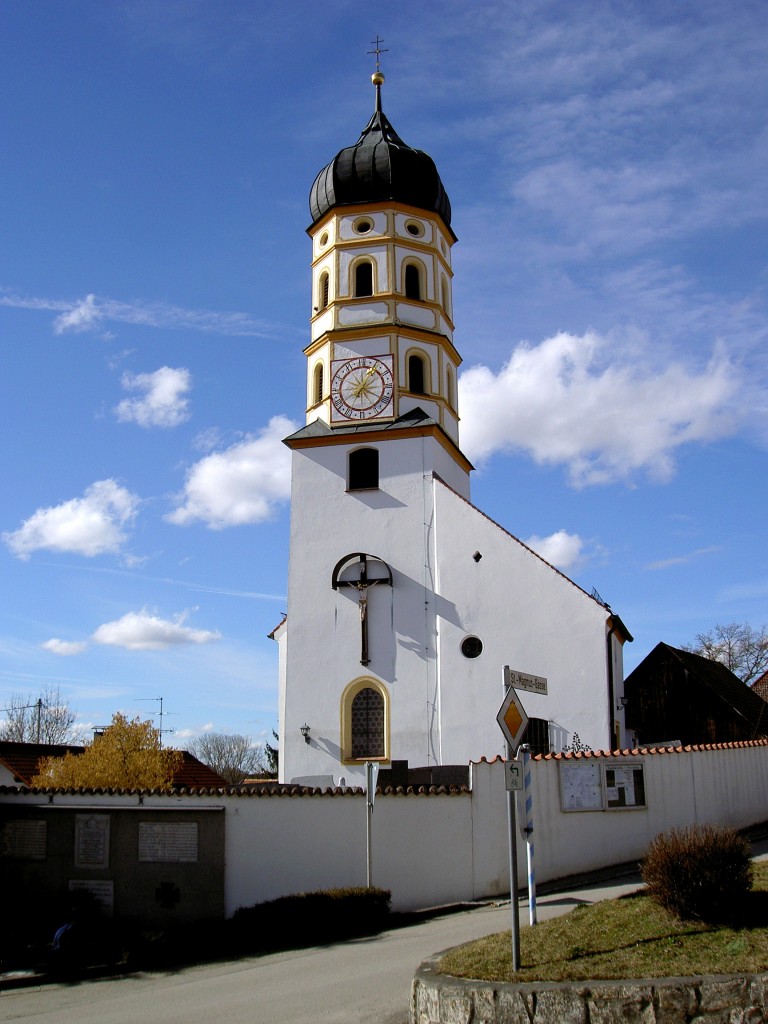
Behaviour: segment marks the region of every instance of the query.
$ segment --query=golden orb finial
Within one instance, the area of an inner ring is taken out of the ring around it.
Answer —
[[[384,84],[385,78],[384,74],[379,70],[378,70],[371,75],[371,81],[374,86],[380,86]]]

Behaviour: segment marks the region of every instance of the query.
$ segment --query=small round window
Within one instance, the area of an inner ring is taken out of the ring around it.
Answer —
[[[365,218],[358,221],[354,224],[354,230],[358,233],[364,234],[370,232],[373,226],[372,221],[369,219]]]
[[[483,644],[479,637],[475,636],[468,636],[462,641],[461,648],[462,654],[467,658],[475,658],[479,657],[483,650]]]
[[[324,232],[319,239],[319,243],[320,247],[324,247],[328,244],[329,236],[327,232]]]
[[[424,231],[423,227],[419,222],[413,221],[408,221],[406,224],[406,229],[412,236],[419,237],[423,235]]]

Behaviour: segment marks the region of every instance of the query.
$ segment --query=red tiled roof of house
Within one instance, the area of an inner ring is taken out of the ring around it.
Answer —
[[[86,748],[82,746],[27,743],[0,741],[0,763],[13,773],[15,781],[30,787],[33,776],[38,774],[40,761],[50,757],[64,757],[67,753],[82,754]],[[173,787],[190,789],[226,787],[228,783],[218,774],[187,751],[180,751],[183,761],[173,776]]]

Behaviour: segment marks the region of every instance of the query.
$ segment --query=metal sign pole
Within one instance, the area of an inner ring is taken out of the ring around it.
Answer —
[[[523,755],[524,791],[525,807],[525,829],[527,858],[528,880],[529,923],[533,927],[537,922],[535,867],[533,831],[533,809],[531,769],[530,763],[531,759],[530,746],[525,743],[521,748]]]
[[[509,835],[509,862],[510,884],[510,897],[512,921],[511,927],[512,963],[513,971],[518,972],[521,966],[520,953],[519,901],[517,867],[517,834],[516,811],[516,792],[507,789],[507,800]],[[505,745],[507,761],[512,759],[512,754],[509,744]]]
[[[366,762],[366,837],[367,863],[366,882],[367,888],[372,888],[372,822],[375,794],[379,765],[372,762]]]

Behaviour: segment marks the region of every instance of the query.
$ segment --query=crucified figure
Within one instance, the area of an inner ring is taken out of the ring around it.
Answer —
[[[361,652],[360,663],[365,666],[369,665],[368,622],[368,589],[380,583],[390,583],[390,579],[368,578],[367,569],[367,558],[366,554],[360,554],[360,575],[358,580],[339,581],[338,585],[351,587],[358,591],[358,598],[361,628]]]

